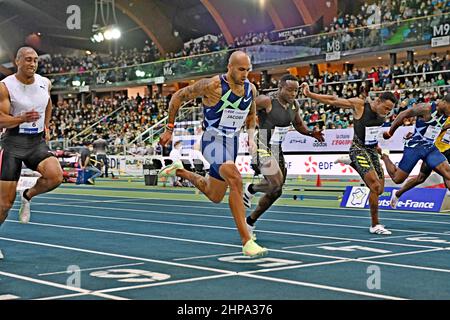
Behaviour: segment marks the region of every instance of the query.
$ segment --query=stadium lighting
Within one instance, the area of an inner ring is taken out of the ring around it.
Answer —
[[[103,33],[104,39],[109,40],[113,39],[112,32],[110,29],[108,29]]]
[[[91,37],[91,41],[95,43],[98,42],[102,42],[105,40],[118,40],[121,36],[121,32],[118,26],[117,18],[115,12],[115,0],[95,0],[95,12],[94,21],[92,27],[93,36]]]
[[[121,32],[119,28],[115,27],[116,28],[113,28],[111,32],[112,34],[112,38],[115,39],[119,39],[121,36]]]
[[[137,77],[145,77],[145,72],[140,70],[136,70],[135,74],[136,74]]]

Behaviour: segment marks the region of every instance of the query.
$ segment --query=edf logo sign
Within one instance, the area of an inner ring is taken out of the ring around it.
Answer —
[[[315,173],[319,170],[332,170],[334,163],[331,161],[317,161],[311,156],[310,155],[304,163],[306,170],[307,173]]]
[[[320,170],[331,170],[333,167],[334,163],[332,162],[320,162],[318,163],[319,169]]]

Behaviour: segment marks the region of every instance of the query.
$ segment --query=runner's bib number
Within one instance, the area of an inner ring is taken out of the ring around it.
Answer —
[[[365,130],[365,144],[367,145],[374,144],[378,142],[378,138],[381,127],[366,127]]]
[[[271,137],[270,143],[273,144],[278,144],[283,142],[290,128],[289,126],[287,127],[277,127],[277,126],[273,129],[273,133]]]
[[[44,131],[44,118],[42,115],[39,120],[35,122],[31,123],[22,123],[19,127],[19,134],[37,134],[43,131]]]
[[[236,131],[242,127],[248,114],[249,110],[249,109],[245,110],[233,109],[224,109],[223,112],[219,125],[219,129],[227,131]]]
[[[450,131],[448,130],[447,130],[444,136],[443,136],[441,141],[447,144],[450,144]]]
[[[442,128],[434,126],[429,126],[426,131],[424,137],[426,138],[434,141],[440,133]]]

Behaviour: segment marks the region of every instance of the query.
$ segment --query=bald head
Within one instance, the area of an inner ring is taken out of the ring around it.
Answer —
[[[245,52],[241,51],[236,51],[231,54],[229,60],[227,77],[230,80],[235,84],[238,85],[244,85],[245,82],[252,67],[250,58]]]
[[[33,48],[29,47],[22,47],[18,49],[16,56],[16,60],[18,60],[25,56],[25,55],[29,53],[37,55],[36,51]]]
[[[250,58],[245,52],[241,51],[234,51],[230,56],[229,60],[229,64],[234,64],[232,65],[243,63],[251,63]]]

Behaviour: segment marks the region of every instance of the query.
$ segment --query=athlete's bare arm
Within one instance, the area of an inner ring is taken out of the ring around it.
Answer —
[[[345,99],[330,95],[323,95],[310,92],[309,87],[307,83],[302,83],[301,87],[304,95],[310,98],[318,101],[322,103],[343,108],[347,109],[351,109],[355,111],[355,113],[362,113],[364,109],[364,100],[359,98],[355,98]]]
[[[221,94],[221,88],[219,75],[214,77],[206,79],[202,79],[193,84],[179,90],[173,95],[169,103],[169,114],[168,123],[174,123],[177,114],[180,108],[183,103],[198,97],[202,97],[204,101],[220,100]]]
[[[269,96],[265,95],[260,95],[255,99],[256,107],[256,111],[265,110],[267,114],[268,113],[271,111],[272,107],[272,100]]]
[[[389,130],[383,133],[383,138],[388,139],[393,136],[398,127],[399,127],[404,124],[403,123],[404,119],[407,118],[419,116],[425,116],[431,114],[431,106],[427,104],[419,104],[417,105],[404,111],[400,112],[392,124]]]
[[[256,123],[257,116],[256,114],[257,106],[256,101],[258,97],[257,96],[258,93],[255,86],[252,83],[251,85],[254,99],[253,100],[250,109],[249,113],[246,119],[246,127],[248,135],[250,152],[255,152],[256,150],[256,144],[254,139],[255,135]]]
[[[324,141],[324,137],[322,131],[311,130],[311,131],[308,129],[299,112],[299,106],[297,101],[295,101],[296,108],[296,112],[295,117],[292,123],[294,127],[297,131],[303,135],[309,136],[313,137],[319,141],[322,142]]]
[[[219,75],[214,77],[206,79],[202,79],[193,84],[179,90],[173,95],[169,103],[168,118],[168,124],[174,124],[175,122],[176,116],[183,103],[201,96],[205,105],[212,105],[216,103],[220,100],[221,96],[221,87]],[[167,130],[161,135],[160,142],[161,145],[166,145],[171,139],[173,130],[169,130],[165,129]]]
[[[16,117],[10,115],[11,107],[9,95],[8,91],[6,87],[3,83],[0,83],[0,129],[7,128],[14,128],[21,124],[25,122],[33,122],[37,121],[40,117],[39,113],[33,110]]]
[[[52,106],[51,93],[50,93],[52,85],[51,86],[51,82],[49,79],[45,79],[49,81],[49,89],[48,89],[50,97],[46,108],[45,115],[45,123],[44,121],[45,129],[45,137],[47,141],[50,140],[50,132],[49,127],[50,129],[50,123],[52,112]]]

